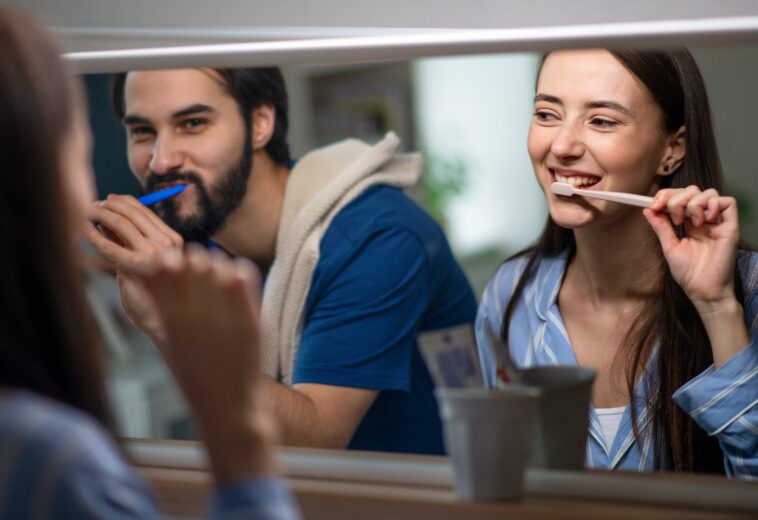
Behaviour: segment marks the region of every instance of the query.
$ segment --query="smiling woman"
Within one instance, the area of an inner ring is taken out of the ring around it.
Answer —
[[[739,231],[735,199],[719,195],[723,182],[704,84],[693,59],[687,51],[623,51],[589,50],[548,53],[539,72],[528,146],[536,178],[544,191],[550,214],[545,232],[535,247],[505,263],[485,292],[476,326],[481,356],[492,384],[495,370],[489,348],[505,348],[519,365],[574,363],[597,370],[586,464],[591,466],[642,470],[663,469],[716,472],[748,477],[758,473],[758,454],[741,440],[755,430],[758,423],[758,343],[753,326],[758,309],[755,299],[758,255],[738,250]],[[549,187],[556,181],[580,185],[594,191],[616,191],[655,196],[650,209],[642,210],[608,201],[555,195]],[[501,334],[502,345],[486,345],[492,332]]]

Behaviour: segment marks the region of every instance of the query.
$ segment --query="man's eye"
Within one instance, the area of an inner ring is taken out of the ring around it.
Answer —
[[[147,136],[154,134],[154,130],[150,127],[144,126],[139,127],[129,127],[128,133],[130,137],[139,138]]]
[[[204,119],[200,118],[192,118],[184,121],[183,124],[184,127],[190,129],[197,129],[202,127],[208,122]]]
[[[537,121],[544,122],[551,122],[557,119],[556,115],[551,112],[546,111],[542,110],[537,110],[533,114]]]

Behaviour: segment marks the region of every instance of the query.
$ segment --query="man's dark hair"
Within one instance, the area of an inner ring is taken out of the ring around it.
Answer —
[[[229,93],[236,101],[240,112],[248,128],[251,126],[251,110],[270,103],[275,109],[275,127],[271,138],[265,148],[272,160],[283,165],[288,165],[291,159],[287,141],[288,121],[288,99],[284,80],[280,69],[276,67],[267,68],[223,69],[214,69],[222,77]],[[120,120],[125,116],[124,95],[124,89],[127,72],[111,75],[110,82],[111,100],[114,111]]]

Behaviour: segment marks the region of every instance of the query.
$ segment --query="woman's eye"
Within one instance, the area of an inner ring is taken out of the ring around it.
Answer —
[[[538,110],[534,112],[534,116],[538,122],[551,122],[557,120],[557,116],[551,112]]]
[[[608,119],[595,117],[590,121],[593,126],[604,129],[614,128],[614,127],[618,126],[618,122]]]

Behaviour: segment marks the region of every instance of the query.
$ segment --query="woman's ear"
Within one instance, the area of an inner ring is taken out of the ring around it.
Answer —
[[[254,152],[265,147],[271,139],[275,128],[276,110],[274,106],[269,104],[265,104],[253,109],[251,114],[252,128],[252,146]]]
[[[673,174],[681,165],[684,159],[686,152],[686,127],[683,125],[673,134],[667,138],[667,144],[665,149],[663,158],[658,168],[657,175],[666,176]]]

